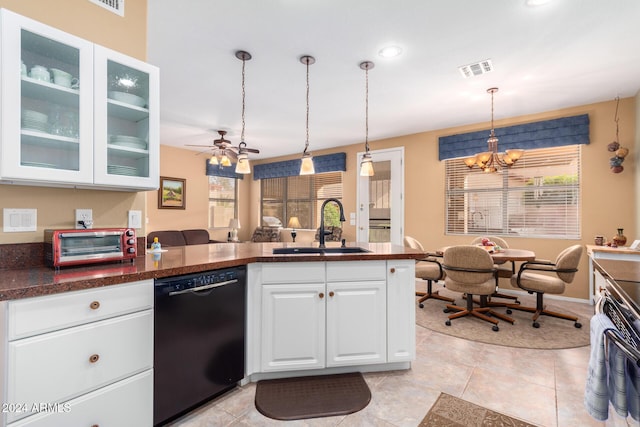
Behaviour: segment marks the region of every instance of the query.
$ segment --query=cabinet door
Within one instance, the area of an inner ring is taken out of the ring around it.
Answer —
[[[2,50],[1,80],[2,132],[1,136],[0,177],[5,180],[12,179],[37,183],[92,183],[93,176],[93,45],[87,41],[6,10],[2,10],[1,38]]]
[[[371,281],[357,282],[329,282],[327,289],[327,367],[337,366],[356,365],[386,362],[386,285],[385,281]]]
[[[95,107],[95,178],[95,184],[113,187],[137,189],[157,189],[159,185],[159,90],[158,69],[151,65],[100,46],[95,46]]]
[[[394,260],[387,262],[387,295],[388,311],[395,314],[387,318],[388,338],[388,351],[387,356],[388,362],[412,361],[415,357],[415,260]]]
[[[262,333],[261,337],[262,345],[261,363],[263,372],[321,368],[325,367],[325,287],[323,283],[296,285],[292,284],[272,285],[263,285],[262,290]]]

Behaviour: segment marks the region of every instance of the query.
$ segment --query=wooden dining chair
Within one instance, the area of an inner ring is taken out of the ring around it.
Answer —
[[[427,292],[416,291],[415,295],[420,297],[418,303],[420,308],[424,308],[424,301],[431,298],[442,300],[453,304],[455,299],[439,295],[438,291],[433,291],[432,288],[433,283],[443,279],[445,275],[444,271],[437,255],[426,252],[421,243],[416,239],[409,236],[404,236],[404,246],[429,254],[428,257],[417,261],[415,268],[415,277],[427,281]]]

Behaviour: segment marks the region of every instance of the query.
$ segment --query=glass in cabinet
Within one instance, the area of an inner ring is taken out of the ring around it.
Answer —
[[[5,180],[31,181],[35,183],[92,183],[93,176],[93,44],[87,41],[12,12],[1,9],[2,75],[2,152],[0,158],[0,177]]]
[[[158,102],[159,84],[157,67],[100,46],[95,46],[95,146],[94,179],[96,184],[145,189],[158,189],[159,167],[159,123]]]

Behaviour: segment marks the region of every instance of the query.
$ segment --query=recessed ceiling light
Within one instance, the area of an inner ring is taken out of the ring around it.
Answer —
[[[383,47],[378,53],[380,57],[386,58],[391,58],[399,56],[402,52],[402,48],[400,46],[394,45],[390,45]]]

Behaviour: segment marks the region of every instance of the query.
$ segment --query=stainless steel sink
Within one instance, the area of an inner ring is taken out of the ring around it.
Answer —
[[[342,254],[367,253],[371,252],[371,251],[358,247],[330,247],[326,248],[312,247],[289,247],[285,248],[273,248],[273,254]]]

